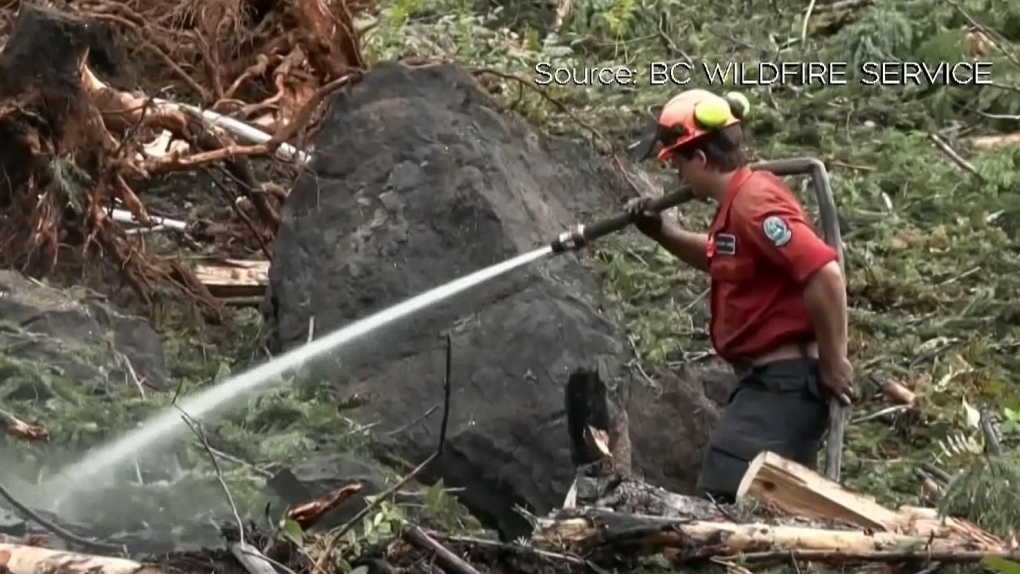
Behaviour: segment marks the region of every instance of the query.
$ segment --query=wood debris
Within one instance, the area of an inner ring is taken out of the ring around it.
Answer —
[[[750,496],[764,503],[769,509],[786,515],[803,517],[810,519],[833,520],[839,523],[860,528],[889,532],[894,530],[899,518],[897,513],[878,504],[873,498],[851,492],[823,476],[771,452],[765,452],[756,457],[750,464],[737,493],[738,499]]]
[[[587,457],[577,457],[577,474],[569,497],[572,506],[538,519],[534,539],[539,548],[595,556],[602,550],[614,555],[660,553],[675,562],[736,559],[746,562],[805,560],[828,563],[929,561],[951,563],[976,563],[989,556],[1016,560],[1020,555],[1016,542],[1006,541],[966,521],[938,515],[935,509],[906,507],[895,510],[883,506],[871,497],[850,491],[821,474],[768,451],[752,460],[740,485],[737,504],[725,505],[673,493],[619,473],[607,448],[590,448],[581,432],[570,431],[574,452],[584,448]],[[616,399],[601,392],[594,377],[586,390],[592,393],[585,401],[580,384],[567,389],[567,419],[595,427],[583,434],[603,438],[606,428],[612,428],[615,441],[623,442],[627,428],[592,413],[614,411]]]
[[[976,149],[992,149],[1002,147],[1020,145],[1020,133],[1013,133],[1011,134],[972,137],[965,140],[970,146]]]
[[[616,487],[630,490],[623,498],[616,497],[615,501],[645,499],[639,506],[661,509],[657,516],[605,509],[607,499],[581,508],[563,510],[551,517],[539,519],[535,539],[543,546],[574,552],[592,552],[604,547],[615,552],[659,552],[678,562],[720,558],[739,558],[746,562],[798,559],[832,563],[865,562],[896,562],[915,560],[959,563],[980,561],[988,555],[1016,560],[1020,555],[1019,549],[965,521],[939,517],[934,509],[906,507],[894,512],[868,497],[847,490],[814,471],[766,451],[752,462],[740,488],[742,497],[755,499],[767,510],[768,516],[756,514],[746,522],[735,519],[739,512],[640,484]],[[659,504],[648,504],[648,498],[659,498]]]
[[[24,440],[31,441],[48,441],[50,436],[48,430],[41,426],[27,423],[18,418],[8,411],[0,407],[0,424],[2,424],[7,435]]]
[[[206,287],[213,296],[224,298],[249,297],[262,297],[268,284],[268,277],[270,262],[266,261],[249,261],[225,259],[216,262],[196,265],[194,269],[196,279]]]
[[[305,503],[291,509],[287,513],[287,518],[296,522],[304,530],[308,530],[317,524],[321,518],[357,494],[361,492],[363,485],[355,483],[335,489],[316,499]]]
[[[126,559],[74,553],[33,546],[0,543],[0,571],[12,574],[164,574],[162,569]]]
[[[566,546],[577,551],[590,551],[598,547],[611,546],[617,553],[622,549],[652,549],[666,554],[675,561],[684,562],[716,557],[739,557],[746,562],[796,559],[835,563],[875,561],[880,562],[899,562],[910,560],[945,562],[978,562],[988,555],[1015,559],[1020,553],[1003,545],[989,546],[954,537],[940,538],[883,532],[774,524],[764,522],[743,523],[652,517],[586,509],[580,513],[539,520],[538,540],[560,547]]]

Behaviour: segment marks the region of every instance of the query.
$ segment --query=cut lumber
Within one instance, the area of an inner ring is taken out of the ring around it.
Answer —
[[[12,574],[163,574],[163,569],[126,559],[73,553],[33,546],[0,543],[0,570]]]
[[[854,530],[840,530],[760,523],[743,524],[670,519],[631,515],[589,509],[580,514],[563,512],[568,516],[539,519],[535,539],[539,543],[561,549],[583,551],[598,546],[616,551],[626,548],[668,553],[675,561],[692,561],[715,557],[739,556],[745,562],[798,559],[834,563],[871,561],[894,562],[913,560],[953,563],[977,562],[990,555],[1015,560],[1020,552],[1000,545],[981,545],[971,541]]]
[[[263,295],[268,284],[268,274],[270,263],[266,261],[254,261],[232,260],[227,259],[207,264],[200,264],[195,266],[195,276],[216,297],[233,298],[259,296]]]
[[[786,515],[821,520],[833,520],[860,528],[889,532],[894,532],[901,519],[899,514],[877,503],[874,499],[845,489],[837,483],[803,466],[766,451],[758,455],[750,464],[737,491],[738,500],[750,494],[771,509]]]

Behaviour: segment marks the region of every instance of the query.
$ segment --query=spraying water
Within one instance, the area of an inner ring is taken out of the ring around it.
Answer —
[[[269,384],[276,377],[311,360],[342,347],[396,321],[428,308],[458,294],[537,260],[552,253],[552,247],[544,247],[479,271],[435,288],[342,328],[245,372],[188,397],[179,403],[179,408],[170,407],[118,439],[100,447],[62,473],[65,493],[76,485],[87,485],[99,475],[127,462],[140,453],[157,449],[181,438],[191,431],[182,417],[181,410],[197,421],[215,413]]]

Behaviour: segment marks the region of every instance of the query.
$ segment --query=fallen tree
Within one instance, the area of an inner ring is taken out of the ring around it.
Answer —
[[[589,552],[600,547],[608,547],[616,551],[638,548],[663,552],[676,561],[692,561],[715,557],[739,558],[745,561],[785,561],[790,559],[837,563],[874,561],[881,562],[899,562],[917,560],[940,562],[978,562],[988,555],[1016,559],[1020,553],[1003,545],[991,546],[981,545],[969,540],[854,530],[840,530],[818,527],[770,524],[765,522],[745,523],[640,516],[586,509],[580,512],[562,514],[539,521],[538,540],[562,548],[567,547],[576,551]]]

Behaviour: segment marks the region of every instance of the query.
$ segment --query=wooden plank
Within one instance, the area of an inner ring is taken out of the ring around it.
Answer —
[[[268,284],[269,261],[254,261],[228,260],[196,265],[194,269],[196,277],[215,297],[228,298],[262,296]]]

